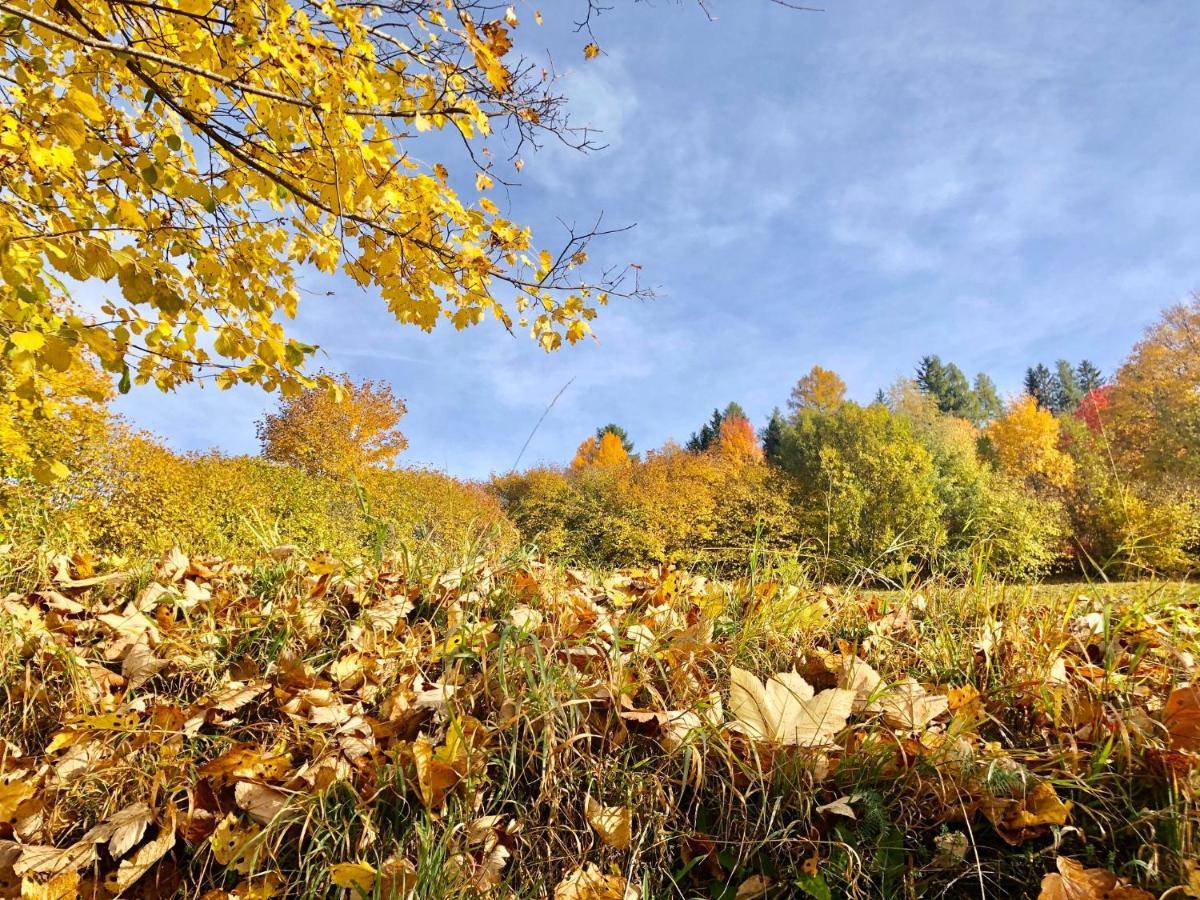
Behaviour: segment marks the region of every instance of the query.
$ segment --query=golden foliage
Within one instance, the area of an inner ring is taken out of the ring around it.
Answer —
[[[788,406],[794,413],[809,410],[819,412],[831,412],[845,400],[846,384],[836,372],[814,365],[810,371],[797,382],[792,391],[788,401]]]
[[[589,235],[571,233],[559,253],[534,249],[529,229],[504,218],[485,195],[494,175],[477,172],[477,198],[460,197],[443,162],[418,163],[424,135],[443,130],[465,140],[484,140],[503,122],[527,139],[536,131],[564,133],[560,101],[512,51],[514,19],[491,19],[493,8],[470,0],[442,9],[423,3],[373,7],[347,2],[306,5],[269,0],[253,14],[230,0],[202,8],[94,0],[5,2],[0,58],[0,193],[0,394],[20,419],[54,415],[58,375],[73,378],[87,353],[127,386],[143,382],[168,390],[205,374],[223,388],[247,382],[292,396],[325,380],[305,374],[305,364],[319,349],[291,335],[281,321],[295,316],[300,303],[297,272],[307,267],[375,288],[397,320],[429,330],[442,320],[462,329],[493,318],[506,328],[523,327],[546,350],[585,338],[598,308],[623,278],[582,278]],[[63,280],[109,284],[97,315],[70,304]],[[7,430],[2,439],[18,457],[30,453],[19,431]]]
[[[721,457],[736,464],[752,462],[763,462],[763,450],[751,423],[742,416],[734,415],[723,417],[715,446],[715,452]]]
[[[1012,402],[1003,416],[990,423],[985,432],[1000,469],[1018,478],[1056,488],[1066,488],[1072,483],[1075,472],[1074,461],[1060,447],[1060,425],[1052,413],[1039,407],[1034,398],[1026,395]]]
[[[614,469],[630,467],[632,461],[619,436],[611,431],[604,431],[599,438],[592,436],[588,438],[579,445],[571,462],[571,469],[578,470],[589,468]]]
[[[370,468],[389,468],[408,443],[399,429],[399,421],[407,411],[404,402],[396,397],[388,385],[373,381],[353,382],[347,375],[333,379],[334,389],[307,389],[295,396],[282,398],[278,410],[268,414],[258,423],[257,430],[264,458],[294,467],[312,475],[339,478],[361,475]]]
[[[1107,394],[1108,405],[1101,419],[1123,470],[1154,482],[1182,476],[1195,481],[1200,478],[1200,294],[1188,302],[1170,307],[1135,346],[1128,360],[1119,370]]]

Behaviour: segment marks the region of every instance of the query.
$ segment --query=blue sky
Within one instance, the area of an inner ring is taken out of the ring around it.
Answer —
[[[558,236],[555,218],[637,225],[594,249],[602,261],[638,263],[658,299],[612,305],[594,323],[599,340],[551,355],[488,324],[463,334],[446,327],[430,335],[393,323],[379,299],[339,278],[312,279],[295,331],[322,345],[321,367],[391,382],[408,403],[406,461],[474,478],[509,469],[542,409],[569,379],[575,378],[528,447],[522,464],[565,461],[582,438],[608,420],[624,424],[640,450],[687,437],[715,407],[737,399],[759,423],[815,362],[842,373],[853,397],[866,401],[930,352],[994,377],[1004,392],[1016,392],[1028,363],[1088,357],[1110,372],[1160,310],[1200,287],[1200,7],[1193,0],[1074,4],[1027,0],[829,0],[823,13],[794,13],[764,0],[712,0],[713,22],[686,1],[620,1],[595,24],[604,56],[584,63],[581,38],[569,26],[580,0],[543,0],[546,25],[532,28],[532,6],[517,4],[525,49],[553,55],[577,121],[603,129],[607,150],[583,156],[556,146],[527,157],[519,188],[493,199],[552,247]],[[140,387],[118,402],[122,414],[181,448],[255,452],[254,422],[275,398],[247,388],[222,393],[210,387],[164,396]]]

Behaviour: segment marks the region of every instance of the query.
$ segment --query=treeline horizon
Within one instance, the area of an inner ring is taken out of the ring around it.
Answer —
[[[111,552],[157,549],[172,543],[223,552],[293,540],[347,554],[422,539],[456,542],[476,539],[483,530],[505,545],[524,543],[566,563],[616,566],[676,563],[729,569],[765,552],[815,564],[823,577],[898,582],[922,576],[1032,578],[1063,571],[1128,575],[1191,572],[1200,552],[1200,399],[1194,335],[1200,334],[1200,299],[1168,309],[1109,379],[1089,360],[1029,366],[1023,395],[1003,401],[985,372],[969,380],[958,366],[931,355],[867,405],[850,400],[838,374],[817,364],[799,379],[782,405],[757,429],[736,402],[717,409],[684,441],[641,452],[620,423],[604,423],[582,441],[571,460],[473,481],[396,465],[408,443],[400,428],[407,406],[387,384],[321,373],[334,390],[310,389],[285,398],[259,422],[260,456],[174,452],[153,435],[137,431],[111,410],[112,386],[98,369],[63,393],[83,396],[31,434],[41,456],[67,461],[67,477],[47,480],[33,467],[7,462],[0,488],[0,513],[8,532],[51,545],[94,547]]]

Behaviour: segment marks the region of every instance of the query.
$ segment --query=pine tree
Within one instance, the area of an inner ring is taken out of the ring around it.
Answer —
[[[1080,391],[1084,395],[1105,385],[1107,381],[1099,369],[1090,360],[1084,359],[1076,366],[1075,375]]]
[[[685,445],[687,450],[694,452],[703,452],[710,448],[719,437],[721,424],[724,417],[719,409],[714,409],[710,418],[698,431],[693,433]]]
[[[784,420],[780,410],[777,406],[773,411],[767,424],[762,430],[760,434],[764,455],[767,461],[776,461],[782,443],[784,424]]]
[[[927,355],[921,359],[917,367],[915,380],[922,391],[938,400],[946,393],[946,376],[945,369],[938,355]]]
[[[1039,363],[1037,366],[1028,368],[1025,375],[1024,384],[1026,393],[1035,400],[1038,406],[1045,409],[1053,410],[1056,402],[1056,388],[1054,376],[1044,364]]]
[[[985,373],[981,372],[976,375],[973,391],[975,396],[977,423],[989,422],[1003,414],[1003,405],[994,381]]]
[[[1055,397],[1054,412],[1058,414],[1075,411],[1084,393],[1078,384],[1075,371],[1071,364],[1066,359],[1061,359],[1056,362],[1056,372],[1054,377]]]

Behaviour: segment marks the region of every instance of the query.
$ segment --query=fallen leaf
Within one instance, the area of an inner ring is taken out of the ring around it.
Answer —
[[[754,674],[732,666],[729,708],[734,718],[733,727],[754,739],[776,742],[785,745],[813,747],[830,745],[834,735],[845,727],[855,695],[853,691],[835,688],[814,695],[813,688],[796,672],[782,672],[769,678],[765,684]]]
[[[604,874],[600,868],[593,863],[588,863],[574,869],[556,885],[554,892],[554,900],[640,900],[641,890],[622,876]]]
[[[1007,799],[989,798],[980,804],[982,810],[1000,836],[1008,843],[1014,846],[1045,833],[1049,826],[1066,824],[1072,804],[1060,800],[1050,782],[1039,782],[1022,799]]]
[[[1126,883],[1113,873],[1101,868],[1088,869],[1076,861],[1059,856],[1056,865],[1058,872],[1043,876],[1038,900],[1154,900],[1155,895]]]
[[[589,795],[585,797],[586,819],[605,844],[620,850],[626,850],[631,842],[632,811],[626,806],[602,806]]]

